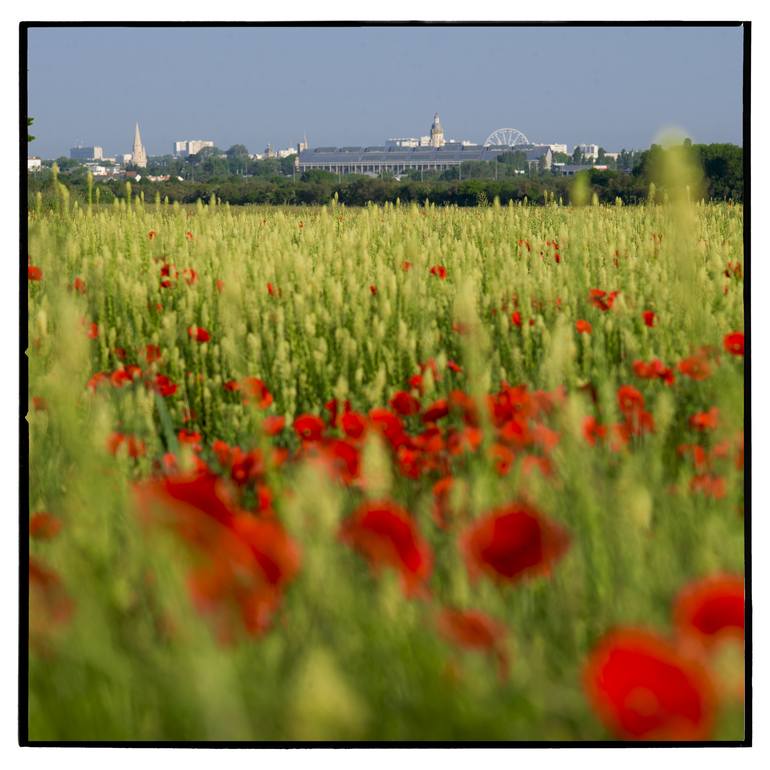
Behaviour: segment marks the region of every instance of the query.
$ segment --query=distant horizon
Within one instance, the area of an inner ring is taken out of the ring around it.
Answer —
[[[76,146],[101,146],[108,157],[130,152],[137,121],[149,156],[171,155],[174,141],[194,139],[210,140],[222,150],[243,143],[251,154],[262,154],[269,143],[275,151],[295,146],[307,136],[310,146],[378,146],[390,138],[428,135],[434,112],[439,112],[446,138],[481,143],[498,127],[518,128],[535,144],[596,144],[611,152],[647,149],[665,129],[676,127],[696,143],[742,143],[743,28],[737,27],[416,27],[286,28],[157,28],[57,27],[28,29],[28,114],[35,119],[29,153],[47,160],[65,156]]]

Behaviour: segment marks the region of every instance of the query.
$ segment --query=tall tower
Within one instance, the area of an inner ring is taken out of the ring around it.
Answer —
[[[138,167],[143,168],[147,166],[147,158],[146,151],[141,142],[140,132],[138,122],[135,128],[135,134],[132,152],[132,163]]]
[[[431,140],[431,147],[442,147],[445,143],[443,130],[438,113],[435,112],[430,134]]]

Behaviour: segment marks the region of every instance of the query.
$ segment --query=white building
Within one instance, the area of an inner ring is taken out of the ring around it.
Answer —
[[[36,156],[29,156],[28,159],[28,171],[38,171],[42,169],[42,162],[40,158]]]
[[[174,148],[173,155],[177,157],[186,157],[198,154],[204,147],[214,147],[214,142],[211,140],[182,140],[174,142]]]
[[[595,144],[578,144],[577,147],[580,151],[584,159],[589,160],[595,160],[598,158],[599,146]]]
[[[568,149],[566,144],[560,144],[548,144],[553,154],[557,153],[568,154]]]
[[[78,146],[70,149],[70,158],[76,160],[89,161],[100,160],[103,156],[103,148],[99,146],[82,146]]]

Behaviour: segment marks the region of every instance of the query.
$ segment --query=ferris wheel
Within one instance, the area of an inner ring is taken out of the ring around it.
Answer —
[[[491,133],[484,143],[484,146],[507,146],[512,147],[518,145],[525,145],[530,143],[526,136],[521,132],[514,128],[500,128]]]

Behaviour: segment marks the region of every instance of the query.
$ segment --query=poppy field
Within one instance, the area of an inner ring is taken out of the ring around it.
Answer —
[[[236,208],[215,202],[184,208],[130,194],[110,207],[75,205],[62,186],[56,210],[31,207],[28,244],[29,498],[29,738],[34,741],[453,741],[742,740],[744,731],[743,228],[741,206],[687,203],[638,206],[490,205],[469,209],[388,205],[384,207]]]

